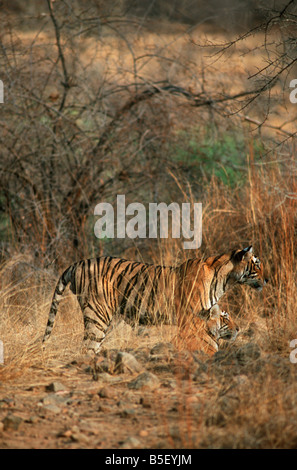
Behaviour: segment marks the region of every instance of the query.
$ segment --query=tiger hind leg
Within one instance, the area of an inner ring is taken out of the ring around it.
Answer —
[[[108,330],[110,322],[106,323],[99,320],[92,310],[86,307],[83,312],[84,318],[84,349],[87,351],[85,352],[97,354],[101,351],[102,344],[106,336],[106,331]]]

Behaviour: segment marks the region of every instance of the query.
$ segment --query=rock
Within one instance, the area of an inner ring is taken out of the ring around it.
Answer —
[[[46,391],[53,392],[66,391],[67,389],[61,382],[55,381],[50,384],[46,386]]]
[[[26,423],[35,424],[37,421],[38,423],[39,417],[35,415],[33,415],[31,416],[27,419],[25,421]]]
[[[236,357],[240,365],[245,365],[260,358],[261,354],[261,351],[259,346],[255,343],[247,343],[237,350],[236,355]]]
[[[139,372],[144,369],[143,368],[143,367],[132,354],[125,352],[119,352],[116,358],[114,370],[114,372],[119,373],[129,373],[131,374]]]
[[[90,441],[89,437],[87,436],[82,432],[81,431],[78,426],[75,425],[71,427],[72,428],[58,433],[57,436],[58,437],[66,438],[70,439],[74,442],[80,442],[83,444],[88,444]]]
[[[141,397],[139,403],[145,408],[151,408],[151,400],[146,397]]]
[[[172,366],[170,364],[162,363],[164,364],[160,363],[162,364],[156,364],[151,367],[150,368],[156,373],[171,373],[172,371]]]
[[[133,351],[133,353],[136,359],[142,363],[144,363],[148,362],[149,358],[149,348],[145,347],[141,347],[137,349]]]
[[[172,439],[176,442],[177,441],[181,441],[182,439],[181,431],[179,427],[180,426],[175,425],[171,425],[169,429],[169,434]]]
[[[15,406],[15,402],[13,398],[5,397],[0,400],[0,408],[5,407],[3,406],[7,407],[11,407]]]
[[[98,394],[100,398],[115,398],[115,394],[113,390],[109,387],[103,387],[99,390]]]
[[[0,435],[1,435],[4,429],[4,425],[3,422],[0,422]]]
[[[58,438],[63,437],[70,438],[72,434],[72,431],[69,429],[65,430],[67,431],[62,431],[57,434],[57,436]]]
[[[110,350],[110,349],[114,348],[123,349],[127,343],[127,339],[133,337],[133,327],[121,319],[121,320],[114,319],[112,327],[109,330],[104,341],[104,347]]]
[[[167,380],[163,380],[161,384],[163,388],[164,387],[165,387],[172,390],[176,389],[177,385],[177,383],[175,379],[165,379]]]
[[[98,423],[99,422],[87,420],[89,421],[85,421],[81,420],[79,426],[80,432],[87,434],[100,435],[102,431],[100,426],[98,426]]]
[[[68,397],[58,395],[54,393],[51,393],[46,396],[41,400],[44,406],[45,405],[52,405],[63,404],[67,404],[68,399],[69,401]]]
[[[54,413],[56,414],[61,413],[61,408],[54,404],[46,404],[48,405],[44,405],[43,409]]]
[[[23,421],[21,417],[9,413],[4,419],[3,422],[3,430],[17,430],[22,421]]]
[[[108,413],[112,413],[114,409],[112,406],[108,406],[100,404],[97,410],[97,411],[105,414],[106,416]]]
[[[129,436],[122,444],[120,447],[122,449],[140,448],[141,446],[141,442],[136,438],[132,436]]]
[[[121,410],[120,409],[119,413],[118,413],[121,418],[127,418],[135,416],[136,412],[133,408],[125,408]]]
[[[113,373],[114,365],[113,361],[109,358],[106,358],[100,357],[96,360],[94,367],[93,372],[98,373]]]
[[[135,378],[135,379],[128,383],[128,387],[131,389],[139,390],[140,389],[154,389],[160,386],[160,383],[158,378],[153,374],[149,372],[143,372]]]
[[[240,375],[235,376],[233,380],[234,380],[235,385],[240,386],[245,386],[249,384],[249,380],[247,375],[243,374],[238,374]]]
[[[164,355],[168,356],[169,355],[175,351],[175,349],[172,343],[171,343],[159,342],[161,343],[157,343],[150,351],[150,354],[153,355]]]
[[[212,359],[213,361],[213,363],[219,363],[220,365],[227,366],[232,366],[236,364],[237,363],[236,354],[237,353],[232,352],[227,351],[229,350],[218,350],[214,355]]]
[[[90,443],[90,439],[88,436],[81,432],[77,431],[78,432],[73,431],[70,437],[72,441],[77,442],[79,442],[83,444],[88,444]]]
[[[110,374],[105,372],[101,372],[100,375],[98,373],[98,381],[99,379],[101,383],[105,383],[109,384],[120,383],[122,380],[122,378],[118,376],[114,376]]]

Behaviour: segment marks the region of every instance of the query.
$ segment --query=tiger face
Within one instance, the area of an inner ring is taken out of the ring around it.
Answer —
[[[209,317],[207,321],[204,320],[199,317],[194,317],[191,322],[179,331],[178,335],[173,342],[177,347],[179,349],[185,349],[189,351],[201,351],[210,356],[216,353],[219,349],[218,341],[221,339],[229,341],[234,341],[238,334],[239,328],[230,315],[226,311],[221,311],[220,307],[217,304],[209,310]]]
[[[208,332],[216,342],[220,339],[226,340],[230,340],[234,341],[236,339],[239,329],[237,325],[230,315],[226,311],[221,311],[218,305],[215,305],[210,311],[210,315],[209,319],[206,323],[206,327]]]
[[[230,278],[239,283],[248,285],[260,292],[267,283],[268,279],[264,275],[264,270],[262,262],[253,254],[253,247],[251,246],[242,250],[238,250],[232,254],[231,260],[234,264],[234,267],[230,274]]]

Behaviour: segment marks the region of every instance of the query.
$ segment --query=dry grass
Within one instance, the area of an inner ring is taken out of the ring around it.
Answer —
[[[263,166],[250,165],[250,176],[245,186],[237,193],[222,187],[215,181],[206,188],[203,221],[203,245],[205,254],[219,253],[237,246],[242,247],[252,242],[256,252],[264,262],[270,282],[260,295],[244,287],[238,287],[223,299],[222,306],[236,317],[243,334],[255,337],[263,352],[276,354],[289,360],[290,347],[289,342],[296,337],[297,325],[295,300],[297,295],[296,285],[296,198],[295,161],[290,161],[283,169],[278,164]],[[67,360],[79,351],[83,330],[81,314],[74,298],[70,292],[62,302],[51,341],[45,353],[41,353],[39,341],[43,334],[52,294],[58,275],[50,270],[36,269],[34,261],[29,254],[15,256],[1,266],[1,324],[0,336],[5,346],[6,363],[1,373],[10,377],[18,370],[31,367],[36,363],[45,367],[51,359]],[[129,330],[117,328],[110,335],[110,347],[137,347],[139,339]],[[164,264],[176,262],[177,246],[167,240],[159,253],[154,253],[153,259],[156,263],[161,257]],[[135,251],[136,256],[139,260],[144,257]]]
[[[250,178],[240,193],[224,191],[214,182],[208,188],[203,224],[204,245],[207,253],[217,253],[236,246],[244,246],[250,242],[254,244],[256,251],[265,264],[270,282],[260,294],[243,287],[230,292],[223,300],[223,306],[234,315],[242,331],[232,348],[239,348],[252,343],[258,346],[262,360],[249,363],[240,368],[235,366],[228,348],[221,360],[201,369],[195,380],[203,383],[200,395],[190,377],[187,387],[180,382],[179,397],[183,418],[175,423],[179,430],[172,430],[164,401],[160,419],[164,426],[167,445],[194,447],[295,447],[297,436],[293,431],[296,418],[296,365],[290,364],[289,357],[290,352],[289,341],[296,337],[297,325],[295,301],[297,294],[296,287],[296,199],[289,196],[297,193],[292,160],[289,171],[276,165],[250,167]],[[79,357],[82,337],[82,319],[75,300],[71,294],[65,297],[58,315],[53,333],[45,352],[41,352],[40,339],[43,333],[56,277],[51,270],[36,270],[31,257],[18,255],[3,265],[1,271],[1,329],[0,336],[5,346],[5,365],[1,367],[1,380],[7,382],[23,376],[24,381],[36,380],[36,371],[50,369],[52,373],[57,372],[62,364]],[[111,333],[106,343],[107,348],[134,349],[152,345],[160,341],[167,341],[171,338],[165,327],[154,328],[150,337],[139,336],[131,328],[120,323]],[[167,241],[162,253],[164,263],[174,260],[175,247]],[[191,370],[191,360],[187,367]]]
[[[164,446],[264,448],[296,447],[296,364],[290,364],[290,340],[297,338],[296,300],[297,296],[297,165],[293,150],[284,145],[269,153],[261,160],[254,161],[252,133],[241,119],[212,121],[214,132],[224,132],[235,125],[251,145],[247,157],[245,184],[237,188],[226,186],[215,178],[199,182],[199,202],[203,202],[203,241],[201,249],[194,253],[185,253],[181,242],[169,239],[153,245],[149,240],[143,245],[118,245],[115,255],[162,264],[177,264],[187,256],[212,255],[253,244],[256,253],[264,263],[270,282],[260,294],[245,287],[237,287],[222,299],[221,307],[232,314],[241,329],[234,345],[225,348],[214,362],[196,360],[186,355],[179,364],[177,360],[172,366],[177,368],[176,408],[178,412],[173,419],[168,410],[168,396],[160,390],[156,394],[156,408],[164,436]],[[146,85],[157,77],[161,80],[175,78],[175,82],[196,92],[205,87],[208,92],[227,90],[231,94],[243,90],[247,77],[265,64],[257,47],[263,37],[259,34],[230,49],[228,57],[222,55],[214,56],[211,44],[224,42],[227,37],[202,29],[192,30],[189,36],[181,25],[177,30],[161,34],[152,31],[139,35],[125,33],[126,42],[107,34],[102,36],[100,44],[92,37],[65,45],[66,58],[75,49],[77,62],[73,63],[73,70],[77,72],[79,91],[74,87],[68,94],[69,103],[84,104],[90,89],[113,90],[124,83],[123,94],[105,95],[103,113],[85,111],[70,127],[82,126],[91,121],[90,135],[96,134],[119,106],[119,96],[126,99],[131,92],[130,86],[139,76]],[[37,203],[32,205],[32,214],[41,214],[40,224],[32,229],[30,216],[24,227],[31,237],[27,249],[15,239],[0,268],[0,338],[4,344],[5,363],[0,368],[0,380],[7,389],[15,384],[36,383],[47,373],[59,375],[64,365],[80,357],[83,333],[83,320],[75,298],[68,292],[61,304],[52,335],[43,352],[41,344],[53,292],[59,273],[36,258],[33,248],[40,248],[41,257],[45,252],[45,233],[51,229],[47,213]],[[157,132],[148,138],[156,146],[170,139],[179,140],[179,131],[188,130],[191,125],[206,133],[204,126],[212,117],[209,110],[198,113],[169,97],[157,99],[151,106],[142,105],[120,125],[112,157],[125,146],[130,127],[143,118],[143,126],[140,130],[139,154],[143,151],[142,143],[148,128]],[[22,32],[14,36],[16,51],[19,46],[23,52],[15,56],[15,67],[30,76],[32,87],[38,89],[46,71],[48,80],[41,93],[47,106],[55,107],[50,100],[51,94],[61,96],[60,75],[56,69],[48,72],[46,62],[49,58],[57,57],[53,34],[45,30],[40,33]],[[120,322],[111,332],[105,343],[108,349],[139,349],[170,341],[173,331],[162,325],[153,329],[147,337]],[[161,198],[168,191],[174,202],[197,202],[179,172],[175,174],[166,162],[159,186],[153,184],[156,174],[150,174],[150,160],[140,170],[149,176],[145,184]],[[271,101],[272,110],[260,131],[262,137],[275,137],[276,131],[264,125],[278,126],[288,122],[282,129],[293,132],[295,109],[281,100]],[[60,252],[63,265],[69,253],[76,260],[76,249],[65,240],[61,228],[50,241]],[[80,233],[78,252],[95,251],[95,244],[87,244],[83,227]],[[265,98],[252,109],[254,119],[264,119],[266,111]],[[249,353],[239,352],[251,343],[258,348],[259,357],[249,361]],[[130,190],[139,183],[140,172],[122,184]],[[90,187],[86,178],[82,185],[88,201]],[[197,47],[202,38],[207,38],[209,46]],[[137,76],[130,72],[137,56]],[[36,66],[29,70],[28,53]],[[274,87],[272,99],[280,93],[280,88]],[[168,174],[174,187],[167,188]],[[81,144],[84,149],[86,135],[82,134]],[[21,137],[18,143],[20,152],[24,142]],[[240,364],[237,357],[244,357],[245,364]],[[140,183],[139,202],[144,188]],[[67,213],[75,212],[70,204]],[[245,53],[255,47],[253,55]],[[66,211],[61,206],[61,219]],[[30,200],[30,192],[22,196]],[[164,144],[161,153],[169,148]],[[35,154],[42,154],[43,146]],[[200,73],[203,68],[203,84]]]

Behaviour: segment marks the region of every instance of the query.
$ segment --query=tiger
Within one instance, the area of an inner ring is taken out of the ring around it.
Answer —
[[[176,324],[182,329],[197,316],[205,317],[212,307],[214,307],[229,288],[237,284],[246,284],[257,290],[261,291],[267,280],[264,276],[263,264],[253,253],[253,246],[242,249],[237,249],[227,253],[202,259],[195,258],[187,260],[176,267],[149,264],[107,256],[79,261],[68,267],[63,273],[58,281],[53,296],[43,341],[46,342],[52,331],[59,303],[68,284],[72,293],[76,295],[83,314],[84,324],[84,341],[85,349],[96,354],[100,351],[105,336],[113,318],[118,315],[123,315],[126,322],[134,324],[156,324],[160,323],[171,324]]]
[[[206,322],[198,316],[194,318],[187,328],[182,329],[173,339],[173,344],[180,350],[197,351],[202,352],[209,356],[213,356],[219,349],[219,339],[234,341],[238,334],[239,328],[232,318],[229,313],[221,310],[217,303],[216,305],[209,310],[208,317]]]

